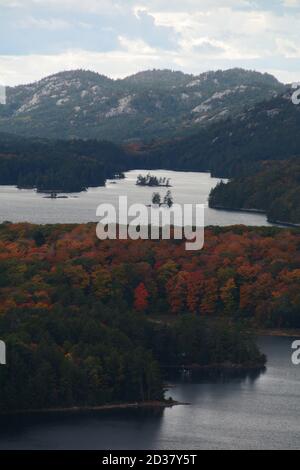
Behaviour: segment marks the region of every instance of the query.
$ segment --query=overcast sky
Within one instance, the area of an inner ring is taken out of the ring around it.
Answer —
[[[300,0],[89,0],[0,0],[0,82],[9,85],[31,82],[58,71],[80,68],[90,69],[112,77],[123,77],[144,69],[169,68],[197,74],[212,69],[225,69],[238,66],[272,73],[285,82],[300,81]]]

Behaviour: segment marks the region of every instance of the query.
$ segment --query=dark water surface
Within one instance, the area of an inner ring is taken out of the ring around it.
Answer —
[[[215,383],[179,383],[167,393],[177,400],[192,403],[188,406],[177,406],[170,409],[150,411],[137,410],[67,415],[1,418],[0,449],[155,449],[300,449],[300,366],[293,366],[291,362],[291,346],[293,338],[273,338],[260,339],[261,348],[268,356],[268,366],[266,372],[258,376]]]

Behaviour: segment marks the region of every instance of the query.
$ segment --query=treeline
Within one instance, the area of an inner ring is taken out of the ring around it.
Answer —
[[[238,327],[224,321],[220,324],[209,324],[205,320],[188,316],[175,322],[171,325],[159,325],[147,321],[145,317],[129,311],[125,303],[110,303],[106,305],[86,295],[84,299],[74,298],[76,289],[71,287],[72,302],[56,303],[51,309],[40,306],[12,309],[5,315],[0,317],[0,332],[7,345],[7,365],[1,368],[0,383],[0,412],[43,409],[97,406],[109,404],[165,400],[163,381],[164,374],[169,367],[193,364],[205,365],[229,363],[246,367],[262,367],[266,359],[260,354],[254,341],[249,334],[241,333]]]
[[[125,154],[123,150],[113,144],[106,142],[73,140],[69,141],[53,141],[38,139],[26,139],[12,135],[0,134],[0,185],[16,185],[21,188],[36,188],[40,190],[59,190],[68,192],[81,191],[89,187],[103,186],[107,178],[113,178],[115,174],[121,173],[131,166],[131,157]]]
[[[137,178],[136,185],[140,186],[159,187],[170,187],[170,178],[162,177],[159,178],[149,173],[145,176],[144,176],[140,174]]]
[[[146,338],[151,336],[147,331],[147,326],[143,320],[125,310],[121,314],[117,307],[105,306],[98,302],[91,306],[91,299],[79,299],[79,295],[68,303],[57,301],[50,310],[42,306],[13,309],[0,319],[1,338],[7,343],[7,365],[1,368],[0,381],[0,411],[5,412],[9,411],[60,408],[68,408],[76,406],[100,406],[105,404],[163,399],[163,386],[159,365],[147,344]],[[70,295],[76,296],[75,287]],[[127,323],[131,328],[124,328]]]
[[[300,159],[291,159],[291,160],[280,162],[268,162],[263,165],[263,170],[257,174],[246,177],[237,178],[226,184],[222,182],[215,188],[211,192],[209,200],[210,207],[215,207],[231,209],[258,209],[266,212],[270,222],[283,222],[287,223],[300,224]]]

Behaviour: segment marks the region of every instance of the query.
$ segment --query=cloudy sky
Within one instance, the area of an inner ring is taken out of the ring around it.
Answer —
[[[285,82],[300,81],[300,0],[109,0],[0,0],[0,82],[9,85],[31,82],[58,71],[79,68],[90,69],[112,77],[121,77],[149,68],[169,68],[197,74],[211,69],[224,69],[236,66],[270,72]]]

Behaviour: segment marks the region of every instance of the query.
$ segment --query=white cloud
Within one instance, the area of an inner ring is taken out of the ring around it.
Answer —
[[[22,7],[22,3],[20,1],[14,0],[16,1],[10,0],[0,0],[0,6],[8,7],[13,8],[17,8]]]
[[[33,7],[56,8],[59,10],[75,10],[87,12],[87,11],[98,12],[118,10],[121,11],[132,9],[149,9],[159,11],[205,11],[220,7],[239,8],[251,6],[251,1],[245,0],[184,0],[173,0],[169,2],[162,0],[86,0],[83,2],[80,0],[0,0],[0,6],[23,7],[21,8]],[[285,0],[291,2],[294,0]]]
[[[15,25],[17,28],[28,29],[33,29],[31,28],[37,29],[53,31],[58,30],[63,30],[67,29],[72,25],[68,21],[58,18],[52,18],[46,19],[40,18],[36,18],[32,16],[28,16],[16,22]]]
[[[163,0],[0,0],[0,6],[10,6],[27,12],[18,23],[19,27],[35,30],[59,30],[69,29],[69,25],[90,28],[83,14],[92,13],[101,20],[101,25],[109,32],[113,31],[119,42],[119,49],[106,53],[77,50],[62,50],[56,55],[0,56],[0,74],[10,83],[27,82],[66,68],[89,68],[113,76],[124,76],[142,69],[157,67],[180,68],[188,72],[198,73],[208,68],[227,68],[235,65],[258,64],[257,68],[267,71],[274,70],[283,77],[294,76],[300,68],[295,62],[300,56],[300,11],[295,7],[300,7],[300,0],[281,0],[282,10],[277,10],[281,3],[262,2],[250,0],[173,0],[168,2]],[[175,47],[168,52],[165,36],[161,40],[165,47],[158,49],[158,42],[151,42],[151,35],[156,33],[159,27],[168,27],[176,36]],[[146,12],[155,20],[146,36],[142,28],[132,35],[132,18],[142,19]],[[67,44],[74,48],[71,37]],[[289,70],[289,60],[294,60],[293,65]],[[128,17],[128,31],[126,31],[126,21]],[[110,24],[109,18],[115,19]],[[84,47],[88,48],[89,44],[85,43]]]
[[[300,13],[287,11],[279,16],[275,11],[262,10],[234,9],[222,6],[216,6],[220,3],[216,0],[211,8],[206,10],[190,12],[186,11],[149,11],[154,17],[157,25],[171,27],[182,37],[180,42],[183,53],[191,50],[196,43],[204,40],[223,48],[226,52],[225,56],[229,59],[246,58],[261,58],[272,55],[277,52],[283,54],[284,57],[290,57],[287,48],[278,49],[278,45],[281,41],[300,42]]]
[[[81,50],[73,51],[68,51],[64,53],[55,55],[4,56],[0,56],[0,80],[7,85],[13,86],[22,83],[30,83],[32,82],[63,70],[70,70],[79,68],[92,70],[115,78],[123,77],[149,68],[161,68],[174,66],[175,64],[169,53],[159,54],[154,50],[138,48],[140,44],[126,41],[123,37],[123,46],[126,46],[127,50],[116,51],[107,53],[100,53]]]
[[[148,45],[142,40],[136,39],[138,40],[133,40],[128,38],[124,36],[119,36],[119,42],[122,48],[126,50],[127,52],[136,56],[150,55],[154,55],[154,53],[157,57],[156,50]]]
[[[225,7],[233,9],[237,8],[239,9],[243,8],[250,7],[252,2],[247,0],[185,0],[184,2],[181,0],[173,0],[169,2],[162,0],[140,0],[138,4],[153,11],[176,12],[190,12],[209,11],[216,8],[220,8]]]
[[[132,0],[128,0],[123,2],[115,0],[87,0],[83,1],[79,0],[0,0],[0,6],[27,9],[42,8],[50,10],[65,11],[78,11],[86,13],[88,12],[95,13],[112,13],[115,11],[122,11],[129,8]]]
[[[300,7],[300,1],[298,0],[283,0],[283,5],[287,7],[292,7],[292,8],[296,7]]]
[[[283,83],[296,83],[300,82],[300,71],[298,72],[289,71],[275,68],[274,69],[270,68],[272,69],[268,69],[268,73],[269,73],[275,76]]]
[[[283,55],[287,58],[300,58],[300,43],[299,45],[291,40],[283,38],[278,38],[277,40],[277,44],[278,48],[277,49],[279,53]]]

